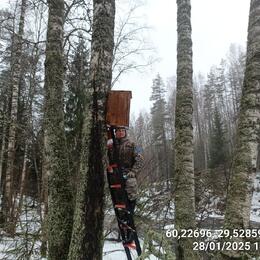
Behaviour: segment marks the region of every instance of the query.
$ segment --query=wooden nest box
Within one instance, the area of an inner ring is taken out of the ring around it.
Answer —
[[[106,123],[111,126],[124,126],[129,127],[130,107],[130,101],[132,97],[132,92],[130,91],[124,91],[118,90],[120,91],[110,91],[108,95],[107,104]]]

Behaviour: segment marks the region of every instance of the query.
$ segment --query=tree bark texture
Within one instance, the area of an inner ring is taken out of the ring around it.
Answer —
[[[260,111],[260,0],[251,0],[250,9],[248,30],[247,49],[246,67],[242,93],[241,104],[237,130],[237,136],[235,153],[231,171],[230,185],[228,192],[225,219],[225,228],[230,229],[244,229],[249,227],[250,214],[253,186],[256,170],[258,153],[259,139]],[[228,255],[234,257],[239,257],[242,253],[238,251],[230,251]]]
[[[192,50],[191,27],[190,17],[191,15],[191,7],[190,0],[177,0],[177,32],[178,36],[177,51],[177,85],[176,108],[175,129],[176,133],[175,148],[175,224],[177,229],[195,229],[195,206],[194,183],[193,147],[193,127],[192,123],[193,115],[193,91],[192,76],[193,72],[192,63]],[[178,240],[176,253],[177,259],[199,259],[195,251],[192,250],[192,240],[189,238]]]
[[[64,0],[48,0],[49,12],[47,34],[46,56],[45,65],[45,107],[44,122],[45,158],[47,167],[46,171],[48,174],[48,224],[47,228],[48,232],[48,259],[55,260],[67,259],[71,235],[73,215],[72,196],[70,184],[70,174],[66,147],[64,127],[63,98],[63,84],[64,72],[63,49],[64,4]]]
[[[14,206],[13,221],[13,225],[10,230],[12,235],[15,235],[16,228],[16,224],[22,211],[23,202],[23,198],[25,190],[26,185],[27,173],[28,152],[28,144],[26,143],[25,147],[23,163],[20,181],[20,189],[19,196],[20,194],[19,200],[17,197],[18,202],[16,204],[14,201]]]
[[[12,90],[11,107],[11,113],[10,122],[8,143],[7,158],[7,163],[5,183],[4,202],[3,204],[4,218],[7,224],[11,226],[12,213],[13,185],[14,166],[15,152],[16,139],[17,127],[18,99],[20,78],[21,74],[21,62],[23,42],[24,31],[25,15],[26,10],[27,0],[21,0],[21,7],[19,24],[18,33],[13,35],[11,66],[11,86]]]
[[[31,65],[32,66],[30,76],[29,86],[29,90],[26,104],[25,108],[24,119],[24,124],[23,128],[24,128],[23,138],[25,139],[24,150],[22,169],[20,176],[20,185],[19,198],[20,199],[16,198],[13,204],[14,211],[13,216],[13,227],[11,231],[14,235],[16,229],[16,225],[19,219],[20,215],[22,211],[23,201],[23,197],[26,189],[28,173],[27,171],[29,158],[30,148],[30,142],[32,138],[32,131],[33,127],[32,122],[32,114],[33,100],[35,95],[36,81],[37,64],[39,60],[38,45],[35,48],[35,57]]]
[[[97,260],[102,260],[103,236],[103,222],[104,214],[103,210],[104,204],[104,176],[106,161],[106,133],[105,116],[106,98],[111,85],[114,41],[115,0],[93,0],[94,9],[93,22],[93,29],[91,47],[91,59],[90,63],[89,88],[91,98],[89,106],[86,110],[85,114],[82,137],[83,136],[81,160],[80,173],[81,178],[77,196],[72,239],[70,249],[69,260],[77,259],[86,260],[88,259]]]
[[[2,139],[1,143],[0,158],[0,195],[2,195],[3,191],[3,184],[4,180],[3,171],[4,157],[5,153],[6,139],[6,130],[7,132],[6,126],[7,122],[5,121],[7,120],[5,114],[3,118],[3,122]]]

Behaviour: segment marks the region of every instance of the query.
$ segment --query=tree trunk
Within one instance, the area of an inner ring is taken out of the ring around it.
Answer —
[[[6,118],[4,114],[3,121],[2,138],[0,154],[0,196],[2,195],[3,191],[3,178],[4,180],[3,171],[4,157],[5,153],[6,139],[6,130],[7,132],[6,126],[7,122],[6,124]]]
[[[49,12],[47,34],[46,59],[45,62],[45,111],[44,118],[45,158],[47,162],[48,182],[48,244],[49,250],[48,259],[55,260],[66,259],[67,257],[70,241],[72,226],[73,207],[72,206],[72,193],[70,183],[70,175],[65,138],[64,125],[63,100],[63,80],[64,76],[63,47],[64,4],[64,0],[48,0]]]
[[[81,160],[80,173],[81,178],[77,196],[72,239],[70,247],[69,259],[72,260],[76,259],[83,260],[87,259],[98,260],[102,259],[103,237],[103,222],[104,214],[103,210],[104,202],[104,178],[106,150],[106,141],[105,108],[107,94],[110,88],[112,75],[112,67],[114,39],[115,0],[94,0],[93,32],[92,37],[89,85],[89,90],[91,94],[90,106],[86,109],[83,128],[83,136]]]
[[[41,240],[41,248],[40,246],[41,257],[45,257],[46,259],[47,251],[47,245],[48,237],[47,239],[48,227],[48,176],[50,175],[49,171],[48,173],[49,167],[48,163],[45,152],[43,155],[42,172],[42,187],[41,192],[40,201],[43,202],[43,207],[41,210],[41,218],[42,222],[41,223],[42,227]],[[46,145],[46,137],[45,139],[46,134],[44,132],[44,148]]]
[[[12,89],[11,110],[11,114],[9,132],[8,146],[7,155],[7,164],[6,173],[5,188],[3,208],[5,221],[12,226],[11,219],[12,206],[13,180],[13,170],[15,155],[16,134],[17,130],[17,121],[18,103],[19,85],[21,73],[21,61],[24,29],[25,15],[27,0],[22,0],[21,4],[21,8],[19,25],[18,34],[14,34],[13,39],[13,49],[11,65],[11,85]]]
[[[251,0],[250,9],[248,31],[247,56],[244,82],[242,91],[241,106],[237,130],[237,136],[235,153],[231,171],[230,188],[229,186],[227,201],[225,219],[225,228],[230,229],[244,229],[249,227],[249,223],[251,203],[253,187],[253,182],[255,177],[258,152],[259,138],[260,112],[260,27],[260,0]],[[229,251],[225,253],[232,257],[239,257],[242,253],[239,251]]]
[[[175,224],[177,229],[194,229],[196,224],[195,221],[195,206],[194,183],[193,147],[193,127],[192,123],[193,117],[193,100],[192,77],[193,70],[192,67],[192,45],[191,34],[190,11],[191,9],[190,0],[177,0],[177,31],[178,35],[177,54],[177,85],[176,108],[175,131],[176,129],[175,152]],[[178,240],[176,253],[177,259],[199,259],[197,252],[192,250],[192,238],[183,239]]]
[[[194,97],[194,119],[196,123],[197,133],[196,140],[197,138],[197,155],[195,151],[195,158],[197,158],[197,169],[195,170],[200,171],[205,170],[205,168],[206,162],[203,160],[205,159],[204,155],[205,153],[204,149],[205,145],[203,144],[205,143],[204,140],[202,136],[202,131],[201,116],[199,110],[199,103],[201,102],[199,94],[199,90],[196,95],[196,93],[195,92]],[[196,165],[195,163],[195,167],[196,169]]]
[[[32,67],[30,75],[30,83],[29,90],[24,117],[24,134],[23,136],[25,140],[24,149],[24,154],[23,165],[20,180],[20,190],[19,195],[20,195],[19,199],[16,199],[13,206],[14,210],[13,219],[13,230],[10,231],[14,234],[16,226],[16,224],[22,211],[23,202],[23,198],[26,186],[27,172],[27,163],[29,160],[30,142],[33,138],[32,134],[33,130],[32,119],[32,110],[33,100],[35,95],[36,83],[36,79],[37,65],[39,61],[39,52],[37,44],[35,47],[36,53],[32,52],[32,55],[35,54],[34,58],[32,62]]]
[[[18,204],[16,205],[15,201],[14,204],[14,214],[12,221],[13,225],[10,229],[12,235],[14,235],[15,234],[16,224],[22,210],[23,201],[23,197],[25,189],[27,173],[27,169],[28,153],[28,144],[26,143],[24,154],[23,164],[21,176],[20,185],[20,190],[19,194],[20,196],[18,200]]]

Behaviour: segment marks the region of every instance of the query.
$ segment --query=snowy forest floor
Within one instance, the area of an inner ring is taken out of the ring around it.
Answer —
[[[154,186],[150,185],[150,187],[142,190],[136,212],[136,223],[140,238],[141,246],[145,248],[147,259],[153,260],[158,259],[167,259],[159,256],[165,255],[169,251],[173,251],[172,239],[165,238],[165,230],[173,227],[174,213],[174,206],[172,201],[169,197],[169,192]],[[41,244],[40,240],[41,230],[41,221],[39,211],[39,207],[36,201],[29,197],[26,197],[22,214],[17,224],[15,237],[10,237],[0,229],[0,259],[7,260],[29,259],[36,260],[46,258],[41,258],[40,250]],[[117,224],[115,220],[114,215],[109,196],[107,196],[107,208],[105,212],[105,233],[104,231],[105,241],[103,251],[103,260],[122,260],[126,259],[124,249],[121,242],[116,242],[117,234]],[[223,213],[218,209],[218,205],[220,198],[215,197],[211,197],[203,210],[197,216],[200,228],[214,229],[221,228],[223,217]],[[251,225],[260,229],[260,173],[258,173],[255,180],[251,211]],[[136,254],[133,254],[133,259],[137,258]]]

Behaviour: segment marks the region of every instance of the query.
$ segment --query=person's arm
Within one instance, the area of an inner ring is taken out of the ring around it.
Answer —
[[[131,178],[136,177],[136,176],[141,170],[144,165],[144,158],[142,152],[142,148],[138,146],[134,145],[134,162],[133,167],[132,167],[130,172],[126,175]]]

